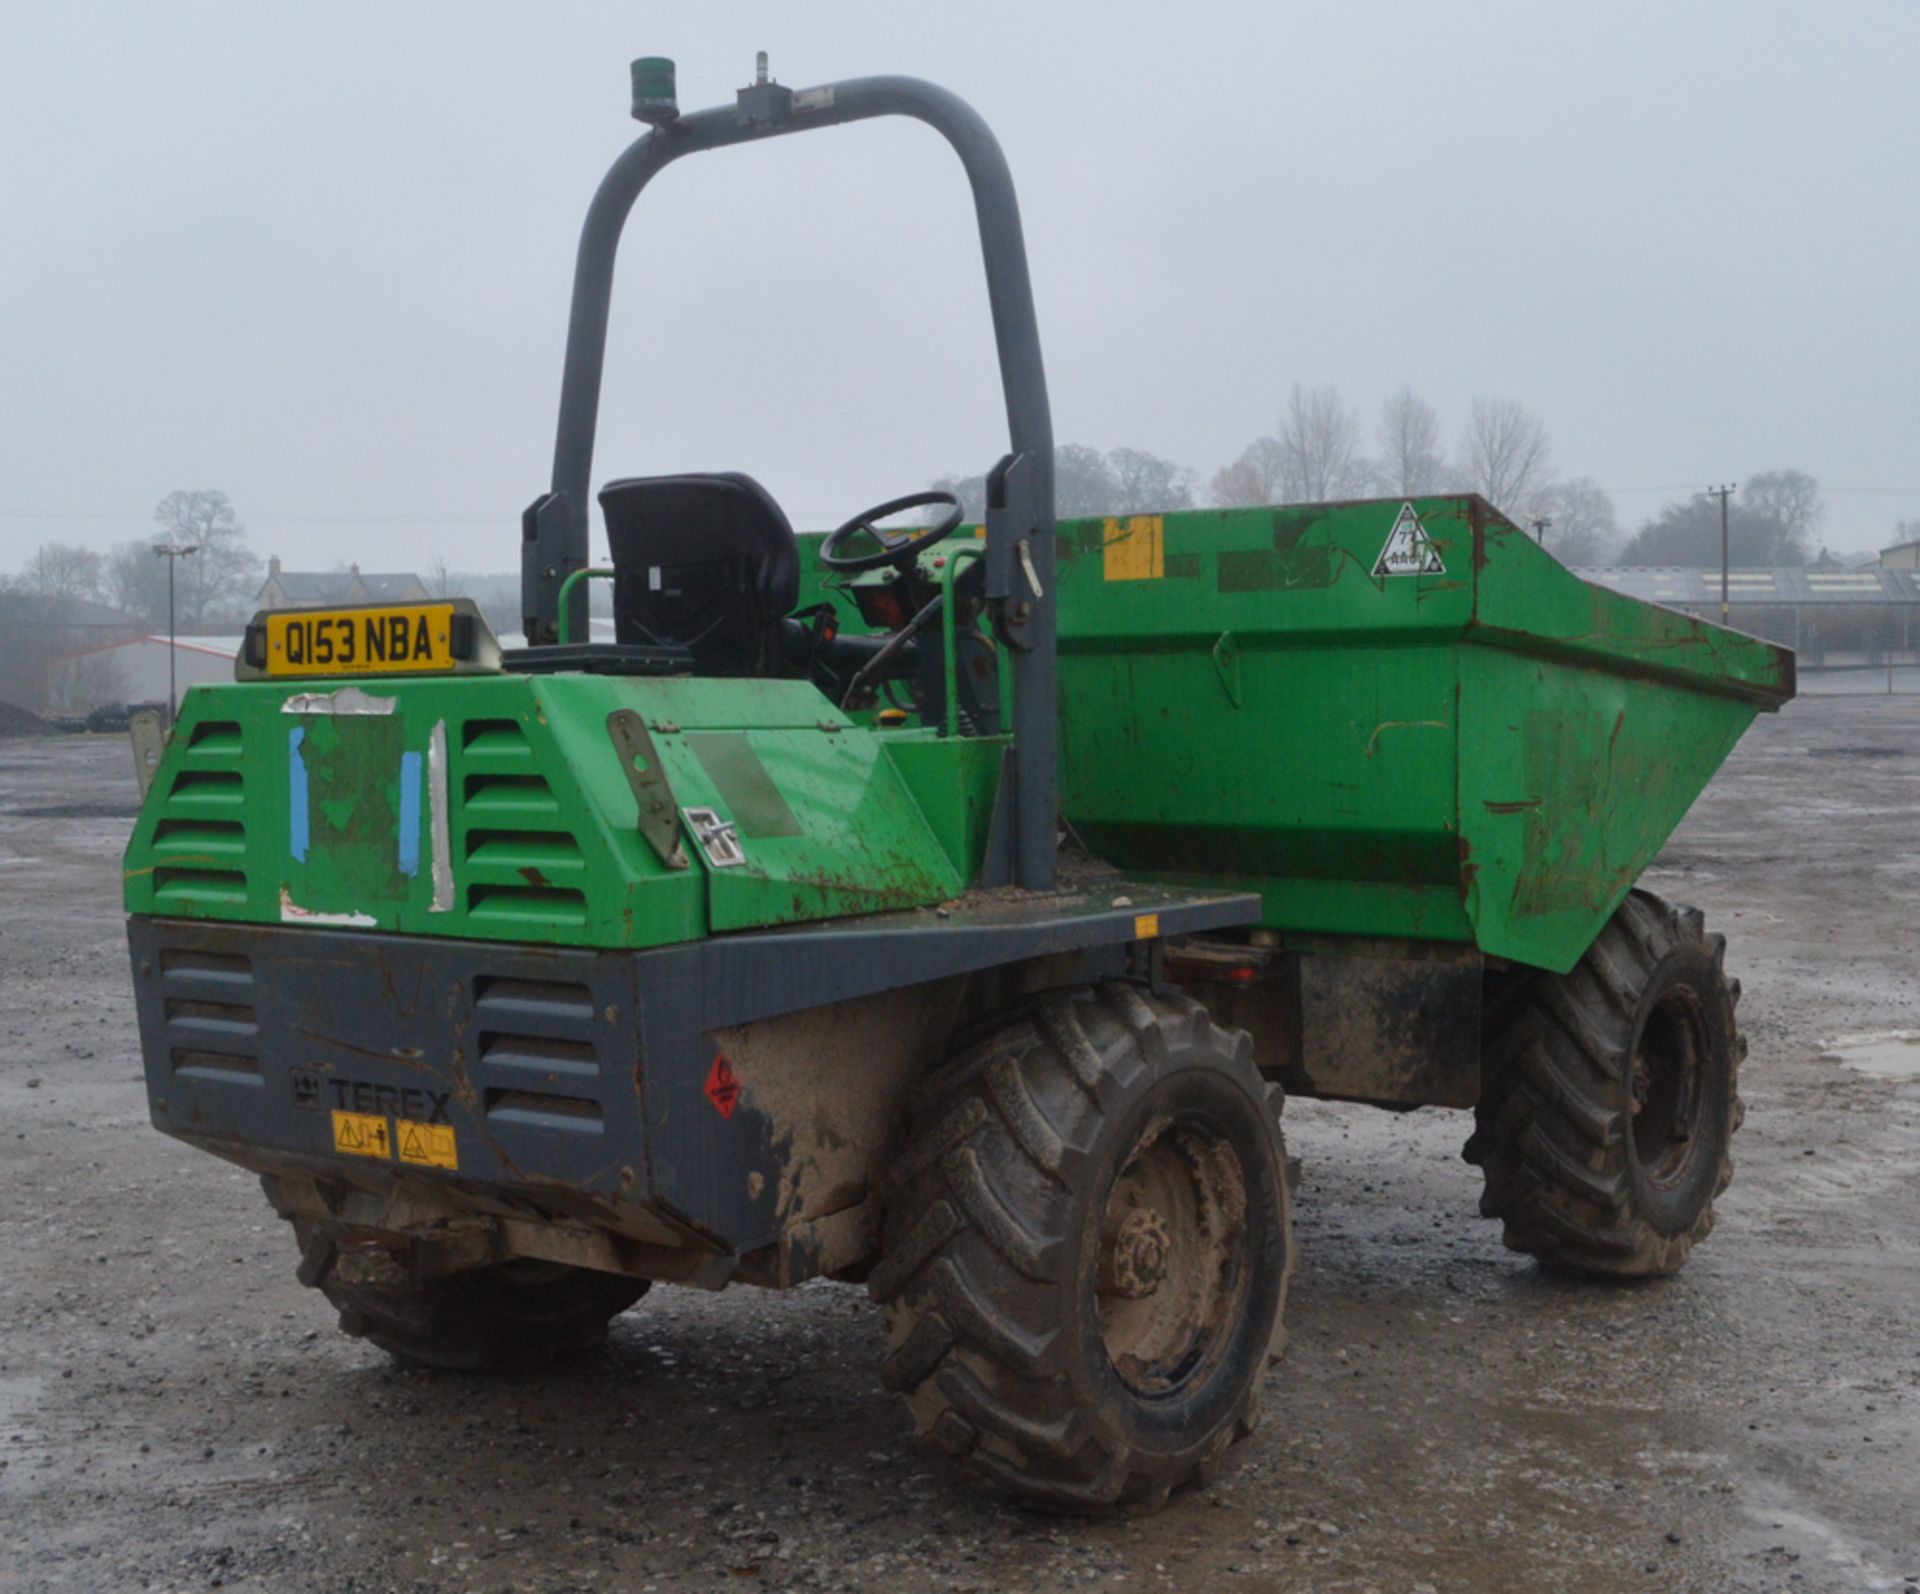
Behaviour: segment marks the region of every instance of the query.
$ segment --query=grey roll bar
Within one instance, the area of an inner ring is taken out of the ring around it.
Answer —
[[[985,580],[997,632],[1009,643],[1013,659],[1012,874],[1015,883],[1036,890],[1054,886],[1057,839],[1053,436],[1047,390],[1017,199],[1004,155],[985,121],[959,97],[933,84],[903,76],[876,76],[796,90],[765,80],[738,92],[736,104],[681,115],[640,136],[613,162],[588,208],[577,256],[550,491],[528,508],[523,521],[522,605],[528,641],[535,646],[556,642],[560,584],[588,564],[592,465],[614,265],[623,227],[638,195],[658,172],[680,156],[779,135],[890,115],[913,117],[941,132],[960,159],[972,186],[1007,414],[1010,451],[988,477]],[[587,591],[583,581],[570,596],[570,633],[587,636]]]

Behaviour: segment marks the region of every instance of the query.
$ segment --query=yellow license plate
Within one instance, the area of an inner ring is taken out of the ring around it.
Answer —
[[[448,603],[336,610],[271,611],[264,616],[266,632],[265,673],[270,677],[332,676],[444,671],[453,670],[452,634],[455,606]]]

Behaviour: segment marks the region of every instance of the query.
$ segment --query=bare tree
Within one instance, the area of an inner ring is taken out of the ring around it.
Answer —
[[[172,491],[156,507],[153,517],[160,529],[155,539],[198,546],[198,553],[179,560],[176,575],[176,608],[181,628],[189,629],[202,625],[221,606],[250,598],[259,577],[260,561],[247,544],[247,534],[225,493],[214,488]],[[150,553],[146,556],[156,564],[161,562]]]
[[[1458,452],[1457,470],[1469,490],[1479,493],[1510,518],[1521,521],[1536,513],[1550,480],[1551,452],[1548,436],[1541,420],[1517,400],[1484,396],[1475,396]]]
[[[1113,513],[1118,496],[1118,486],[1111,468],[1099,450],[1083,444],[1062,444],[1055,449],[1055,493],[1057,518],[1064,519],[1109,515]]]
[[[933,479],[929,484],[932,489],[953,493],[960,502],[964,519],[968,524],[982,524],[985,516],[986,479],[984,474],[965,475],[952,473]],[[927,518],[931,520],[938,511],[930,511]]]
[[[429,559],[423,583],[431,597],[445,598],[459,595],[459,580],[451,570],[445,556],[435,551]]]
[[[1669,505],[1641,526],[1617,557],[1625,565],[1670,565],[1717,568],[1721,559],[1721,517],[1719,504],[1706,493],[1693,494],[1686,502]],[[1728,522],[1730,561],[1736,566],[1800,565],[1805,562],[1805,545],[1787,535],[1777,519],[1756,512],[1742,502],[1731,505]]]
[[[1383,402],[1377,434],[1379,446],[1378,483],[1383,490],[1400,496],[1413,497],[1444,491],[1449,475],[1443,453],[1439,417],[1433,407],[1404,384]]]
[[[1191,469],[1144,450],[1123,447],[1109,451],[1105,462],[1117,488],[1112,510],[1117,514],[1148,514],[1189,509],[1194,506],[1194,474]]]
[[[1086,445],[1069,443],[1055,447],[1055,510],[1059,520],[1188,509],[1194,506],[1195,476],[1191,469],[1144,450],[1123,448],[1106,453]],[[968,520],[978,523],[985,514],[985,477],[952,474],[933,480],[932,487],[955,493]]]
[[[1284,471],[1279,440],[1271,437],[1259,437],[1249,444],[1236,461],[1217,470],[1209,483],[1209,495],[1214,504],[1224,507],[1253,507],[1274,504],[1283,496]]]
[[[40,596],[61,603],[76,599],[91,600],[100,597],[103,587],[105,560],[95,551],[78,545],[53,542],[41,545],[29,561],[24,572],[25,586]]]
[[[1298,383],[1292,385],[1278,436],[1285,498],[1298,502],[1320,502],[1353,496],[1364,490],[1372,467],[1359,456],[1360,424],[1357,412],[1348,406],[1335,386],[1328,384],[1307,388]]]
[[[51,713],[84,715],[104,705],[124,703],[127,699],[128,687],[120,653],[117,649],[95,647],[50,660],[47,676],[47,707]]]
[[[44,623],[45,601],[22,579],[0,576],[0,701],[39,711],[45,708],[48,671],[60,633]]]
[[[1740,497],[1742,505],[1758,516],[1774,521],[1780,528],[1780,547],[1807,550],[1824,516],[1825,508],[1816,479],[1803,471],[1787,468],[1760,473],[1748,479],[1742,487]]]
[[[1548,487],[1540,496],[1539,512],[1551,521],[1545,545],[1562,563],[1572,566],[1601,564],[1619,544],[1620,536],[1614,505],[1605,491],[1590,478],[1578,476]]]
[[[1267,504],[1271,500],[1258,469],[1244,455],[1241,459],[1218,469],[1210,480],[1208,490],[1210,502],[1221,507],[1249,507]]]
[[[107,562],[105,580],[106,590],[115,606],[142,619],[153,629],[164,628],[167,616],[167,574],[162,560],[154,554],[152,541],[137,541],[116,545]]]

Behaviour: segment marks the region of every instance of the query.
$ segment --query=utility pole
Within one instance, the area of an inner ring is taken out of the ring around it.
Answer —
[[[1537,543],[1543,547],[1545,531],[1553,524],[1552,520],[1547,517],[1536,517],[1529,523],[1535,532]]]
[[[169,710],[167,724],[169,734],[177,715],[176,647],[175,642],[175,567],[178,559],[195,553],[200,549],[198,544],[161,543],[154,545],[154,554],[168,559]]]
[[[1729,501],[1731,493],[1737,489],[1733,483],[1714,488],[1707,489],[1707,495],[1720,499],[1722,542],[1722,559],[1720,609],[1720,621],[1723,626],[1729,625]]]

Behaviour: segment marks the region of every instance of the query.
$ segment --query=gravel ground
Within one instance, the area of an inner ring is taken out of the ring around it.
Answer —
[[[1717,1232],[1679,1279],[1623,1288],[1558,1282],[1504,1249],[1474,1213],[1478,1175],[1458,1160],[1467,1116],[1292,1103],[1290,1148],[1305,1159],[1292,1347],[1268,1387],[1267,1421],[1223,1480],[1152,1518],[1062,1522],[987,1498],[909,1446],[906,1414],[878,1387],[881,1325],[859,1289],[819,1284],[784,1295],[661,1289],[616,1323],[609,1352],[550,1376],[486,1383],[402,1371],[334,1330],[326,1303],[294,1282],[292,1242],[252,1181],[148,1128],[126,972],[116,866],[135,803],[125,743],[86,737],[0,743],[0,1589],[661,1590],[684,1588],[1522,1590],[1906,1590],[1920,1573],[1920,1045],[1916,978],[1920,698],[1807,699],[1757,726],[1672,841],[1648,883],[1705,907],[1746,987],[1748,1115]],[[1833,1039],[1866,1036],[1841,1061]]]

